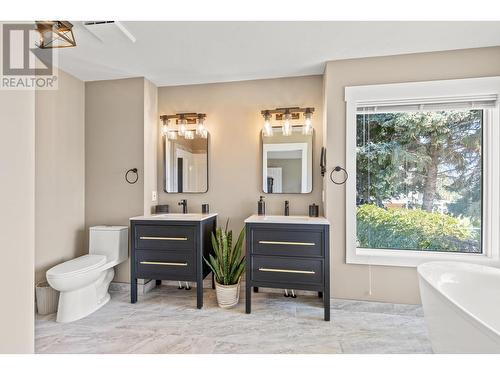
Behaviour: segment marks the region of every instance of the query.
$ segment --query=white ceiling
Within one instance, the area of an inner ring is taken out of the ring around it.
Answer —
[[[341,59],[500,45],[500,22],[309,22],[121,22],[136,39],[135,44],[125,38],[119,42],[101,42],[86,30],[80,22],[74,22],[77,47],[59,50],[59,67],[85,81],[144,76],[159,86],[207,83],[306,75],[323,74],[325,61]]]

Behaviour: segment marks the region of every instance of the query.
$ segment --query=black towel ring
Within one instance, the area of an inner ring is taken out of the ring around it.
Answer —
[[[331,171],[330,175],[330,179],[333,183],[337,185],[340,185],[344,184],[347,180],[349,176],[347,171],[343,168],[339,166],[337,166]],[[334,180],[333,175],[334,172],[339,172],[342,171],[344,172],[344,178],[341,182],[337,181]]]
[[[125,180],[130,184],[135,184],[138,180],[139,177],[137,171],[138,173],[138,169],[137,168],[133,168],[128,170],[127,171],[125,175]],[[133,180],[129,180],[129,176],[128,178],[129,173],[134,173],[135,175],[135,179]]]

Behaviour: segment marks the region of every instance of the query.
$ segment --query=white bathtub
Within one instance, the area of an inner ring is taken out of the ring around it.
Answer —
[[[419,284],[425,318],[429,332],[434,353],[500,353],[500,269],[472,264],[456,262],[430,262],[418,266]]]

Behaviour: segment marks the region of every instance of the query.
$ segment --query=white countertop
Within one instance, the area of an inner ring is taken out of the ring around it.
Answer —
[[[201,214],[203,213],[190,213],[186,214],[178,213],[174,213],[170,214],[155,214],[144,216],[139,216],[130,218],[129,220],[141,220],[162,221],[203,221],[218,215],[217,213]]]
[[[245,223],[262,223],[285,224],[315,224],[330,225],[329,221],[323,217],[296,216],[269,215],[253,215],[244,220]]]

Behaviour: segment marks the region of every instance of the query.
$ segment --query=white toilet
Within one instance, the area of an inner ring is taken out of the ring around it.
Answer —
[[[71,322],[82,318],[96,311],[110,300],[110,296],[108,292],[109,285],[114,276],[114,266],[123,262],[128,258],[128,226],[96,226],[89,229],[89,254],[59,264],[48,270],[46,274],[47,280],[51,287],[60,292],[57,316],[57,322]]]

